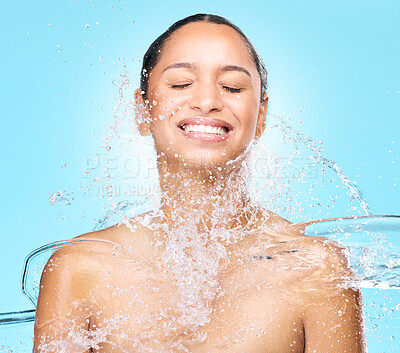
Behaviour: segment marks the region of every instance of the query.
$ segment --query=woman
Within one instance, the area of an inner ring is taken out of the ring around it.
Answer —
[[[254,47],[239,28],[220,16],[198,14],[177,22],[156,40],[145,54],[140,87],[135,93],[138,128],[142,135],[152,135],[156,150],[161,192],[160,207],[155,211],[130,220],[127,224],[80,236],[79,240],[92,239],[98,242],[84,242],[59,250],[47,264],[42,277],[35,327],[35,351],[41,352],[213,352],[365,352],[361,297],[358,290],[344,285],[351,275],[340,248],[327,239],[305,237],[287,221],[264,209],[249,198],[246,173],[247,159],[251,146],[264,132],[268,100],[266,89],[266,70]]]

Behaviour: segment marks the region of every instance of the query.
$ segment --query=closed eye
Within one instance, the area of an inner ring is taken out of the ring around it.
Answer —
[[[222,86],[223,88],[229,92],[234,93],[239,93],[243,90],[240,88],[235,88],[227,86]]]
[[[191,84],[192,83],[187,83],[185,84],[177,84],[171,85],[171,88],[176,89],[182,89],[190,86]]]

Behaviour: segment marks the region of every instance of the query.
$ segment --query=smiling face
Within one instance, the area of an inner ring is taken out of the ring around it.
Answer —
[[[206,22],[194,22],[186,25],[176,31],[166,42],[162,50],[160,59],[150,74],[147,96],[148,104],[144,103],[140,90],[136,91],[135,97],[147,107],[146,112],[150,121],[139,125],[142,135],[151,130],[158,155],[165,155],[169,164],[211,168],[225,165],[227,161],[237,158],[254,138],[260,137],[265,127],[265,118],[268,98],[261,102],[261,80],[251,55],[241,36],[232,27]]]

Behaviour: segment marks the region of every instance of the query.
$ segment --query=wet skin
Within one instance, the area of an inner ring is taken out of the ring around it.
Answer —
[[[243,226],[241,239],[233,244],[226,244],[230,261],[220,267],[216,277],[219,284],[218,294],[209,304],[212,309],[207,323],[196,328],[184,326],[179,320],[177,277],[164,262],[166,234],[159,230],[164,222],[172,234],[196,212],[202,212],[205,226],[198,232],[207,242],[210,226],[207,222],[215,211],[215,205],[203,195],[218,195],[217,187],[239,170],[240,158],[251,141],[261,136],[264,130],[268,99],[261,100],[260,78],[247,48],[238,34],[231,27],[206,23],[193,23],[180,28],[164,46],[160,60],[151,73],[147,97],[136,91],[137,109],[140,116],[139,129],[143,135],[152,134],[157,152],[161,191],[168,192],[168,202],[162,199],[162,218],[152,218],[152,227],[144,226],[140,218],[131,220],[132,230],[123,225],[84,235],[80,239],[99,239],[108,241],[110,245],[85,243],[59,250],[46,267],[42,279],[35,326],[35,346],[38,353],[41,340],[47,343],[62,340],[70,342],[69,352],[85,351],[70,337],[85,336],[93,340],[95,346],[85,352],[340,352],[357,353],[365,351],[361,299],[359,291],[341,286],[342,279],[351,276],[341,249],[325,239],[306,237],[280,217],[263,210],[254,222],[244,223],[236,217],[245,207],[246,195],[240,194],[233,200],[235,212],[221,215],[220,225],[224,227]],[[185,130],[187,125],[203,124],[226,129],[218,137],[205,133]],[[100,332],[106,326],[107,335],[102,339]]]
[[[230,247],[230,263],[220,271],[218,278],[223,294],[211,303],[214,310],[208,323],[193,331],[176,323],[179,316],[175,299],[176,291],[176,278],[161,264],[165,249],[159,242],[160,236],[139,224],[135,235],[125,226],[111,228],[82,236],[81,239],[104,239],[116,244],[124,244],[123,249],[104,244],[83,244],[61,250],[53,256],[53,262],[48,264],[42,280],[42,286],[53,290],[42,291],[38,305],[38,317],[35,328],[38,347],[40,337],[47,335],[55,339],[66,339],[68,332],[74,332],[74,336],[79,336],[78,329],[98,332],[99,328],[106,327],[108,343],[99,343],[98,348],[86,352],[148,352],[186,352],[172,344],[179,342],[191,352],[363,352],[362,344],[363,334],[361,311],[362,304],[358,291],[335,286],[343,277],[349,275],[343,255],[338,247],[325,239],[307,237],[293,231],[284,234],[283,228],[289,224],[277,216],[272,215],[265,228],[282,228],[280,232],[260,231]],[[196,341],[196,332],[205,335],[206,340],[202,342]],[[70,352],[83,351],[76,347],[70,347]],[[168,330],[169,324],[175,329]]]

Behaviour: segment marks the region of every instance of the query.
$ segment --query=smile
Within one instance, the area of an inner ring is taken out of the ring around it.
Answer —
[[[217,127],[209,125],[197,125],[187,124],[180,127],[186,132],[200,132],[209,134],[213,134],[225,136],[228,132],[226,128],[222,127]]]
[[[208,142],[216,142],[221,141],[226,139],[226,137],[233,129],[231,125],[219,119],[200,117],[195,117],[193,118],[188,118],[184,119],[178,123],[178,127],[182,132],[185,136],[196,140]]]

